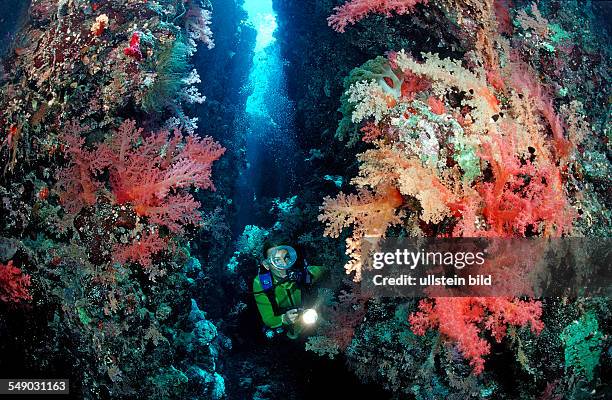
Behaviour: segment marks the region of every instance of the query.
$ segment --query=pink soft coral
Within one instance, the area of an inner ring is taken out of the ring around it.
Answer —
[[[555,149],[558,157],[562,159],[567,158],[573,149],[574,145],[564,137],[564,123],[554,110],[553,101],[550,94],[547,89],[543,87],[537,79],[535,73],[525,64],[519,60],[517,53],[511,53],[512,65],[511,80],[515,88],[532,99],[536,108],[549,125],[553,136]]]
[[[140,35],[138,32],[134,32],[131,37],[130,42],[128,47],[124,48],[124,54],[138,61],[142,60],[142,54],[140,48]]]
[[[71,214],[77,214],[83,207],[93,205],[97,200],[97,194],[103,184],[93,178],[96,171],[92,168],[97,158],[97,152],[88,150],[85,146],[85,140],[80,136],[84,129],[77,122],[70,122],[66,127],[63,137],[65,144],[65,153],[71,161],[71,165],[58,171],[58,189],[61,205]]]
[[[29,292],[29,288],[31,284],[30,276],[26,274],[22,274],[21,270],[13,265],[12,261],[10,261],[5,265],[0,263],[0,301],[7,303],[17,303],[21,301],[27,301],[33,299]]]
[[[142,144],[135,146],[135,141],[142,135],[142,130],[136,129],[134,121],[126,121],[112,140],[100,146],[98,151],[106,157],[112,190],[118,203],[131,202],[139,215],[150,217],[152,222],[167,226],[173,231],[179,231],[181,223],[195,223],[201,219],[197,211],[199,203],[189,194],[179,191],[193,186],[200,189],[215,189],[210,176],[213,162],[220,158],[225,149],[209,137],[199,138],[193,135],[188,136],[185,144],[181,147],[183,141],[179,131],[175,131],[172,138],[167,130],[155,133],[142,140]]]
[[[490,344],[479,335],[483,330],[488,330],[497,342],[501,342],[507,332],[507,326],[523,326],[530,325],[532,332],[539,333],[543,328],[543,324],[539,319],[542,312],[541,303],[537,301],[524,301],[516,299],[480,297],[443,297],[432,300],[422,300],[419,305],[419,311],[409,317],[413,332],[418,335],[424,335],[428,329],[436,329],[449,340],[456,343],[458,348],[473,368],[474,374],[480,374],[484,369],[484,356],[490,353]]]
[[[525,236],[527,228],[531,227],[533,231],[548,236],[559,236],[570,231],[576,216],[565,195],[558,167],[551,163],[542,162],[538,166],[528,161],[522,162],[516,154],[516,150],[512,139],[513,135],[505,136],[496,132],[490,132],[491,142],[483,143],[482,151],[479,155],[482,159],[488,161],[493,174],[493,183],[482,183],[479,188],[484,204],[483,214],[491,228],[490,233],[495,236]]]
[[[418,3],[427,4],[429,0],[351,0],[340,6],[334,8],[335,13],[328,18],[328,24],[335,30],[339,32],[344,32],[347,25],[355,23],[365,18],[367,15],[376,13],[391,16],[391,13],[394,12],[399,15],[408,14]]]
[[[154,279],[152,256],[168,247],[168,240],[159,236],[157,232],[143,232],[139,238],[128,244],[115,244],[113,251],[113,261],[123,264],[131,262],[140,264],[150,275]]]
[[[208,49],[214,48],[213,34],[210,25],[211,25],[212,13],[209,11],[193,5],[186,14],[185,17],[185,22],[186,30],[190,38],[197,41],[200,41],[206,45]]]
[[[366,303],[371,297],[369,293],[363,292],[355,285],[351,291],[342,290],[338,297],[339,302],[328,308],[326,315],[329,323],[323,330],[325,336],[330,338],[339,349],[344,351],[350,344],[353,338],[355,329],[362,321],[366,313]]]
[[[127,120],[119,128],[116,133],[94,150],[90,151],[84,149],[79,129],[71,130],[65,135],[65,140],[69,145],[68,155],[72,158],[72,165],[59,173],[60,197],[69,212],[76,213],[84,206],[94,204],[103,186],[97,178],[104,171],[108,171],[111,191],[116,204],[130,203],[138,215],[148,217],[150,222],[165,226],[174,232],[180,232],[184,224],[199,222],[201,218],[197,210],[200,205],[186,190],[191,187],[214,190],[211,174],[212,165],[226,150],[210,137],[201,138],[191,134],[184,140],[179,131],[175,130],[172,135],[166,130],[144,136],[143,129],[137,129],[134,121]]]

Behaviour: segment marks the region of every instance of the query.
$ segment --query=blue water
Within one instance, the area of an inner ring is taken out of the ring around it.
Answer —
[[[30,4],[30,0],[0,0],[0,57],[3,57],[14,39],[14,34],[24,21],[28,9]]]
[[[244,128],[239,134],[244,135],[246,167],[242,170],[239,178],[236,198],[238,211],[236,231],[241,232],[244,225],[261,223],[256,213],[258,203],[270,198],[283,197],[290,195],[295,185],[296,155],[297,147],[295,143],[294,120],[294,105],[288,98],[285,75],[283,69],[284,61],[280,53],[280,48],[274,37],[274,33],[277,27],[276,16],[272,6],[272,0],[246,0],[244,6],[249,16],[248,23],[257,30],[257,36],[252,67],[247,84],[251,92],[246,102]]]

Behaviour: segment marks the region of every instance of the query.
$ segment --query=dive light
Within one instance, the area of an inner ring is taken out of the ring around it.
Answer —
[[[304,309],[301,316],[302,322],[307,325],[312,325],[316,323],[318,319],[318,313],[314,308],[310,308],[308,309]]]

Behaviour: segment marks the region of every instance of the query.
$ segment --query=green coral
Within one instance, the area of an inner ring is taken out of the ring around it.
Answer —
[[[466,182],[470,183],[481,173],[480,164],[480,160],[476,153],[476,146],[472,143],[469,140],[462,132],[458,132],[450,140],[454,147],[453,158],[464,172],[463,177]]]
[[[339,346],[331,339],[325,336],[318,335],[316,336],[310,336],[307,341],[305,347],[306,351],[311,351],[315,353],[320,356],[326,356],[333,360],[335,356],[339,354],[340,350]]]
[[[551,30],[552,34],[550,38],[553,43],[557,43],[564,40],[570,40],[571,38],[570,34],[566,31],[558,24],[552,23],[554,24],[549,24],[549,29]]]
[[[284,200],[284,201],[279,198],[277,198],[273,199],[273,206],[271,210],[272,211],[275,209],[279,211],[281,213],[287,213],[291,212],[294,207],[295,207],[298,196],[296,195]]]
[[[179,38],[161,49],[157,57],[155,69],[157,75],[154,81],[145,93],[142,102],[142,107],[145,112],[161,112],[168,106],[174,103],[179,96],[181,89],[185,86],[184,79],[188,75],[191,70],[191,65],[189,62],[192,50],[184,41]]]
[[[599,329],[598,322],[593,312],[587,312],[579,321],[575,321],[566,327],[561,334],[560,337],[565,347],[565,362],[566,370],[571,369],[575,372],[584,376],[588,382],[593,380],[595,368],[599,365],[602,348],[602,342],[603,336]]]
[[[582,165],[585,172],[588,178],[595,180],[599,180],[604,181],[608,180],[612,172],[610,169],[610,165],[605,154],[597,151],[586,151],[582,159]]]
[[[86,326],[90,324],[92,320],[85,309],[85,308],[80,307],[76,310],[78,311],[78,316],[82,324]]]
[[[189,380],[186,374],[173,366],[160,369],[160,373],[153,377],[147,379],[152,386],[153,391],[159,399],[170,399],[178,395],[184,395],[185,389],[187,388],[187,384]]]
[[[473,139],[464,135],[463,129],[457,121],[445,115],[438,115],[432,112],[427,104],[415,100],[409,104],[416,112],[406,120],[400,119],[393,123],[401,130],[400,140],[407,143],[415,143],[420,141],[423,149],[419,154],[422,161],[426,164],[434,166],[440,162],[446,163],[446,157],[444,153],[440,153],[442,147],[439,142],[439,137],[444,138],[448,137],[448,142],[453,144],[453,151],[452,156],[461,168],[463,172],[463,179],[470,184],[475,178],[481,174],[480,159],[476,154],[477,146]]]

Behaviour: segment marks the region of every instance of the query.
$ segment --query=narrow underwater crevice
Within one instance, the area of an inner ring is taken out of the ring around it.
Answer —
[[[0,16],[0,58],[4,57],[12,47],[19,47],[19,45],[14,42],[16,38],[16,34],[26,21],[28,17],[28,11],[30,6],[31,0],[4,0],[2,7],[3,12]]]

